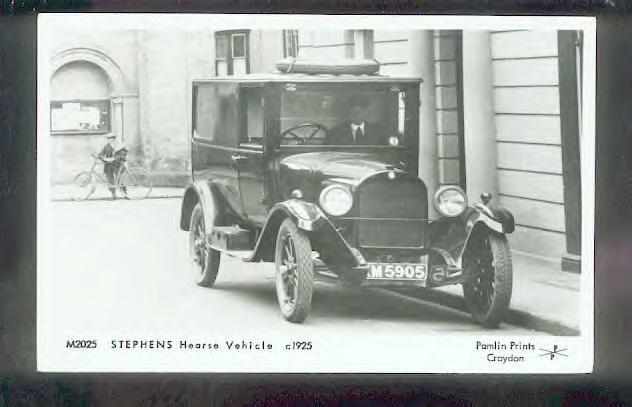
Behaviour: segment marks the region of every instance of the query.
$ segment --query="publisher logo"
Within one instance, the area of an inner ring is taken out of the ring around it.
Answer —
[[[561,356],[568,357],[568,355],[564,353],[564,352],[568,350],[568,348],[561,348],[557,346],[559,345],[553,345],[553,348],[551,349],[540,348],[540,350],[544,352],[538,356],[549,357],[551,361],[552,360],[557,356]]]

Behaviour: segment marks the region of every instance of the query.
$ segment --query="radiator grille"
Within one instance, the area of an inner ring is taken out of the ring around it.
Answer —
[[[358,218],[356,224],[357,242],[360,247],[420,247],[424,245],[424,238],[427,225],[427,192],[423,183],[416,179],[406,178],[400,175],[392,181],[384,174],[380,174],[365,181],[358,189],[357,198],[357,214]]]

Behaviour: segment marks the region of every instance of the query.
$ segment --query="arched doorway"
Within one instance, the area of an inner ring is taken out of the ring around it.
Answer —
[[[50,128],[52,134],[74,134],[81,135],[109,133],[112,129],[111,116],[111,84],[106,74],[96,65],[89,62],[77,61],[66,64],[56,71],[51,80],[50,94],[51,98],[51,119]]]
[[[83,170],[90,164],[90,154],[95,153],[104,143],[104,135],[115,134],[120,140],[124,138],[122,95],[126,95],[126,84],[119,68],[104,52],[83,48],[76,48],[63,51],[53,57],[50,82],[50,125],[52,152],[52,175],[51,179],[53,183],[66,183],[72,181],[74,175]]]

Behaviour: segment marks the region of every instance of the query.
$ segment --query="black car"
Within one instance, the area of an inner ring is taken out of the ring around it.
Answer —
[[[276,262],[276,292],[283,317],[292,322],[302,322],[310,312],[314,278],[339,281],[347,285],[436,287],[451,284],[462,284],[465,298],[474,320],[486,327],[497,327],[508,308],[512,289],[512,269],[511,254],[505,234],[514,231],[514,219],[509,211],[489,205],[490,195],[483,194],[481,202],[469,207],[466,196],[459,186],[442,187],[430,198],[423,180],[418,177],[420,79],[386,77],[373,74],[345,75],[282,73],[193,81],[193,116],[191,146],[193,181],[183,197],[180,227],[190,234],[190,257],[200,286],[212,286],[217,276],[222,253],[249,262]],[[434,205],[439,216],[429,220],[429,205]]]

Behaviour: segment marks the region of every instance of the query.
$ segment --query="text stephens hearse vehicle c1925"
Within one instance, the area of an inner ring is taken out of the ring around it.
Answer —
[[[451,284],[462,284],[465,299],[474,320],[485,327],[496,328],[508,309],[512,287],[512,262],[506,234],[514,231],[514,220],[510,211],[490,205],[490,194],[482,194],[481,202],[469,207],[465,193],[459,186],[443,186],[431,198],[418,174],[420,79],[392,78],[351,69],[354,74],[346,74],[344,68],[287,62],[276,66],[285,72],[262,75],[231,76],[193,82],[192,131],[192,181],[183,198],[180,227],[190,234],[190,256],[198,285],[211,286],[217,277],[222,253],[249,262],[274,262],[276,266],[276,289],[281,312],[290,322],[302,322],[310,311],[315,277],[353,285],[391,287],[412,286],[426,289]],[[429,219],[429,205],[436,207],[437,219]],[[437,137],[433,133],[421,137]]]

